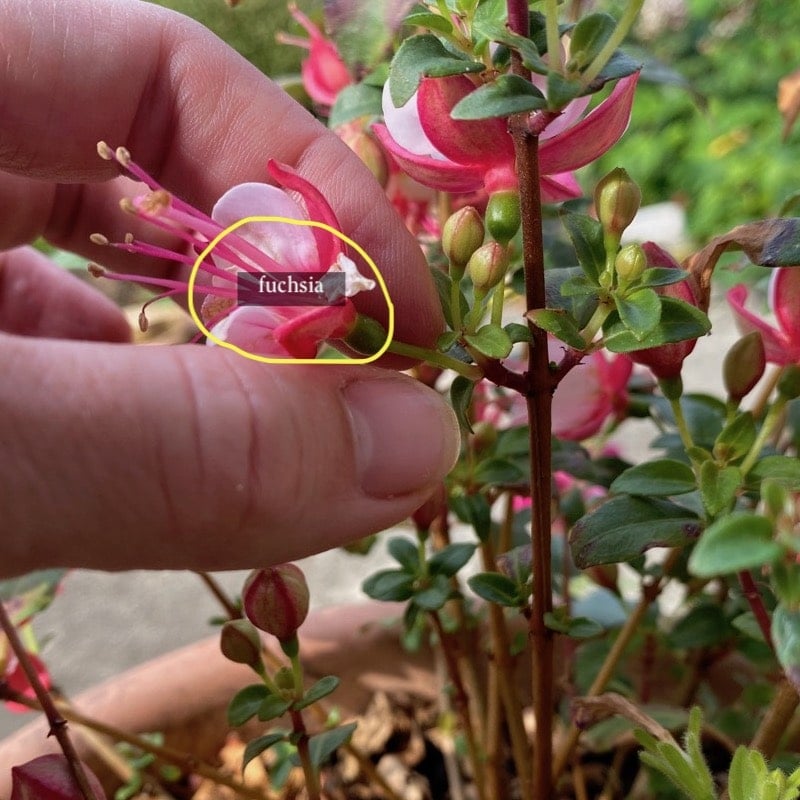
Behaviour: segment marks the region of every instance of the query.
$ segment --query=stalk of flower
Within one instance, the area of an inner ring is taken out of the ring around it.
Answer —
[[[197,283],[194,290],[205,295],[200,316],[215,337],[258,355],[309,359],[314,358],[322,342],[344,338],[354,327],[357,314],[351,299],[355,294],[375,288],[375,282],[361,275],[339,238],[320,228],[281,222],[252,222],[223,237],[200,267],[205,279]],[[114,160],[128,173],[148,186],[149,192],[121,203],[123,209],[173,236],[183,245],[181,249],[169,249],[127,236],[124,241],[112,243],[99,233],[91,237],[95,243],[113,246],[127,252],[166,259],[191,268],[199,252],[236,222],[249,216],[312,220],[338,230],[338,219],[321,193],[291,168],[270,160],[266,171],[282,188],[264,183],[246,183],[232,187],[218,200],[209,216],[169,193],[136,163],[123,147],[114,151],[102,142],[97,149],[103,158]],[[345,298],[328,298],[340,304],[315,306],[237,306],[238,277],[242,272],[273,277],[286,273],[344,274]],[[112,273],[93,266],[93,274],[119,280],[137,281],[163,289],[157,299],[187,293],[188,281]],[[297,194],[300,204],[288,192]]]

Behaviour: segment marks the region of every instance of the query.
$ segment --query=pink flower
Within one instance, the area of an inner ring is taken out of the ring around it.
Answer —
[[[743,334],[758,330],[761,336],[767,361],[780,365],[800,363],[800,268],[796,267],[776,268],[770,277],[768,296],[769,307],[776,319],[777,327],[769,324],[755,314],[745,309],[748,293],[747,287],[740,284],[727,291],[727,299],[736,317],[737,324]]]
[[[311,99],[321,107],[328,109],[333,105],[341,89],[352,83],[352,78],[338,51],[336,45],[324,36],[316,25],[293,4],[289,4],[289,10],[293,18],[305,29],[309,36],[308,40],[302,38],[281,34],[277,37],[281,43],[295,45],[309,50],[309,56],[301,63],[301,75],[304,88]]]
[[[603,351],[596,351],[587,357],[582,363],[570,370],[559,383],[553,396],[552,415],[552,432],[559,438],[578,441],[585,439],[598,433],[609,418],[622,416],[627,406],[627,386],[633,367],[631,359],[624,355],[608,356]],[[551,338],[549,345],[551,358],[557,361],[561,344]]]
[[[402,168],[420,183],[448,192],[473,192],[483,188],[490,193],[517,186],[513,142],[503,118],[467,121],[453,120],[449,114],[457,103],[477,87],[466,74],[441,78],[423,78],[417,92],[404,106],[398,108],[392,103],[388,82],[384,89],[384,125],[374,125],[376,135]],[[539,153],[542,199],[548,202],[562,201],[583,194],[571,172],[598,158],[618,140],[628,126],[638,72],[619,81],[607,99],[579,121],[588,101],[586,97],[575,99],[540,135]]]
[[[670,379],[679,377],[682,369],[683,362],[695,348],[696,338],[631,352],[630,356],[634,362],[649,367],[657,379]],[[670,254],[653,242],[645,242],[642,246],[647,258],[647,266],[682,270],[680,266]],[[688,280],[682,280],[658,289],[659,294],[681,300],[694,306],[699,306],[697,297]]]
[[[11,653],[6,661],[2,679],[10,689],[30,699],[35,699],[36,695],[16,655]],[[28,657],[33,665],[40,680],[46,689],[51,689],[51,679],[46,666],[34,653],[28,653]],[[11,701],[6,701],[5,706],[11,713],[25,713],[31,710],[27,706]]]
[[[201,265],[207,283],[198,282],[195,291],[206,295],[200,314],[214,336],[257,355],[312,359],[323,341],[345,337],[354,326],[357,314],[350,296],[375,287],[375,282],[360,275],[340,239],[319,228],[272,222],[250,223],[223,238]],[[277,216],[318,221],[338,230],[339,222],[321,193],[289,167],[270,160],[266,170],[284,189],[261,183],[246,183],[233,187],[218,200],[210,217],[168,193],[131,159],[124,147],[114,152],[103,143],[97,148],[103,157],[116,160],[124,169],[152,190],[123,204],[124,209],[183,240],[187,248],[175,252],[128,237],[124,242],[110,244],[101,234],[92,237],[97,244],[108,244],[128,252],[163,258],[191,266],[208,243],[235,222],[249,216]],[[344,273],[345,295],[338,305],[308,306],[237,306],[237,276],[242,272],[259,273],[272,277],[285,273]],[[188,290],[185,281],[116,274],[97,270],[93,273],[112,278],[146,283],[166,289],[159,297],[172,296]],[[286,190],[297,193],[303,204],[296,202]]]

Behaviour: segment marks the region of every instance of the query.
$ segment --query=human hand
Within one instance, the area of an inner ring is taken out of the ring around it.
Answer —
[[[0,251],[0,391],[0,499],[4,553],[0,575],[52,565],[113,569],[144,568],[228,569],[279,562],[328,548],[399,522],[421,504],[453,463],[459,441],[453,414],[431,390],[401,375],[371,367],[264,366],[217,347],[129,347],[127,324],[109,301],[23,244],[42,234],[55,245],[126,271],[164,272],[164,266],[90,244],[89,233],[100,230],[118,239],[137,225],[119,212],[117,201],[131,186],[95,153],[98,139],[125,145],[167,188],[205,210],[229,186],[247,180],[263,180],[268,157],[293,165],[325,194],[347,232],[380,264],[397,311],[397,339],[430,346],[441,329],[440,313],[422,255],[363,166],[338,139],[253,68],[201,26],[150,4],[108,0],[37,0],[27,4],[0,0]],[[379,316],[379,307],[361,309]]]

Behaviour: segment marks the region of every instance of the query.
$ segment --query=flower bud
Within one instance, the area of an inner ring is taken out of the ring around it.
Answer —
[[[492,237],[501,244],[506,245],[515,236],[521,225],[521,215],[519,195],[516,191],[501,191],[491,195],[488,202],[486,212],[486,227]]]
[[[624,230],[630,225],[639,209],[641,202],[641,192],[638,186],[623,168],[616,168],[599,181],[595,189],[594,198],[598,217],[605,231],[613,235],[618,240]]]
[[[509,266],[509,257],[507,248],[495,241],[484,244],[474,252],[467,265],[467,269],[475,289],[485,293],[502,281]]]
[[[386,187],[389,177],[389,166],[383,150],[371,134],[362,129],[355,129],[351,126],[344,126],[336,130],[340,137],[367,167],[382,187]]]
[[[473,254],[482,244],[484,237],[484,223],[479,213],[473,206],[466,206],[453,213],[444,224],[442,232],[442,246],[445,255],[453,266],[461,273]]]
[[[20,765],[11,768],[12,787],[10,800],[82,800],[83,794],[77,784],[65,756],[60,753],[44,755]],[[89,785],[97,800],[105,800],[106,796],[98,779],[86,765],[82,765]]]
[[[261,652],[261,642],[258,632],[250,622],[244,619],[239,619],[226,622],[221,629],[220,638],[220,648],[223,655],[230,661],[247,665],[260,672],[262,667]]]
[[[793,364],[789,364],[783,368],[777,384],[777,389],[780,395],[785,398],[791,400],[800,397],[800,366]]]
[[[413,513],[412,518],[418,530],[423,531],[428,531],[435,521],[441,517],[443,511],[446,511],[447,491],[444,483],[441,482],[431,497]]]
[[[292,639],[307,615],[309,606],[309,590],[303,573],[295,564],[287,563],[278,566],[254,570],[248,577],[243,588],[242,595],[243,609],[248,619],[259,629],[275,636],[282,641]]]
[[[735,342],[726,355],[723,362],[723,379],[725,387],[730,399],[737,403],[749,393],[758,382],[764,373],[766,362],[764,346],[760,332],[753,331]]]
[[[620,250],[615,259],[615,270],[620,284],[629,284],[638,279],[647,267],[647,258],[641,246],[635,243],[627,245]]]
[[[274,682],[277,688],[283,692],[290,692],[294,690],[295,686],[295,679],[291,668],[287,667],[282,667],[275,673]]]
[[[357,352],[366,355],[373,355],[387,343],[387,331],[379,322],[362,314],[358,314],[354,326],[342,341]]]

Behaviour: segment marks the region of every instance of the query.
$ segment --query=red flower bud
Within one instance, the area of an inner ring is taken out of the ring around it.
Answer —
[[[723,378],[725,387],[731,400],[738,402],[751,391],[763,375],[766,365],[765,349],[761,335],[759,331],[752,331],[735,342],[726,354],[723,363]]]
[[[447,491],[444,483],[441,482],[430,498],[413,513],[412,519],[418,529],[422,531],[428,531],[434,522],[442,516],[442,512],[446,511]]]
[[[77,783],[63,754],[49,754],[34,759],[20,766],[16,766],[11,769],[12,785],[11,800],[84,800],[84,796]],[[84,769],[90,787],[98,800],[106,800],[106,796],[97,777],[84,765]]]
[[[248,576],[242,591],[243,609],[248,619],[258,628],[277,637],[280,641],[291,640],[307,615],[309,606],[309,590],[304,576],[300,568],[293,564],[287,563],[278,566],[255,570]]]
[[[230,661],[247,665],[257,670],[262,667],[261,652],[261,642],[258,632],[250,622],[244,619],[239,619],[226,622],[221,629],[220,638],[220,648],[223,655]]]

